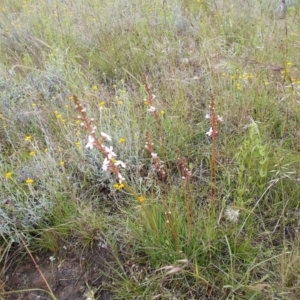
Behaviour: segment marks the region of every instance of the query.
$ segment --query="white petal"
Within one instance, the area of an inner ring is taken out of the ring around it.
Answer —
[[[115,166],[119,166],[119,164],[122,168],[126,168],[126,164],[123,162],[119,160],[115,162]]]
[[[119,172],[118,175],[119,183],[122,183],[125,179]]]
[[[112,138],[107,134],[103,132],[101,132],[101,136],[106,139],[110,141],[112,141]]]
[[[87,150],[88,148],[93,149],[95,140],[93,136],[89,135],[88,139],[88,143],[86,145]]]
[[[157,154],[155,153],[151,153],[151,155],[155,160],[157,158]]]
[[[107,171],[109,164],[110,160],[109,162],[109,159],[105,158],[102,165],[102,170]]]
[[[155,112],[156,108],[153,106],[149,106],[151,107],[147,110],[150,112]]]
[[[211,136],[213,131],[213,129],[211,127],[207,133],[206,131],[206,135]]]

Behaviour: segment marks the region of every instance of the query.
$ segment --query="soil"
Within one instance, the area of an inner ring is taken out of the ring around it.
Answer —
[[[80,250],[74,245],[69,244],[61,247],[58,253],[54,255],[49,252],[40,252],[32,253],[37,262],[38,267],[43,274],[57,299],[62,300],[91,300],[95,299],[102,300],[108,300],[112,299],[113,294],[106,288],[110,282],[110,270],[114,260],[108,249],[97,245]],[[47,290],[46,285],[34,263],[26,253],[15,252],[13,256],[13,261],[5,271],[2,283],[5,287],[5,292],[26,289],[40,289]],[[46,292],[35,290],[28,292],[16,293],[5,295],[5,300],[19,300],[52,299]]]

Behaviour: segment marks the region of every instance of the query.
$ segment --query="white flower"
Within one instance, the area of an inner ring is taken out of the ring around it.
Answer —
[[[101,136],[105,139],[109,140],[107,141],[112,141],[112,138],[107,134],[103,132],[101,132]]]
[[[121,183],[126,179],[120,174],[122,173],[118,173],[118,177],[119,183]]]
[[[108,147],[104,145],[103,146],[107,154],[107,158],[110,159],[113,157],[116,157],[116,155],[113,151],[113,147],[112,146]]]
[[[108,158],[105,158],[102,165],[102,169],[103,171],[107,171],[108,169],[108,168],[110,161]]]
[[[149,106],[151,107],[147,110],[150,112],[155,112],[156,110],[157,109],[153,106]]]
[[[223,117],[221,116],[217,116],[217,120],[221,122],[223,122]]]
[[[211,127],[207,133],[206,131],[206,135],[211,136],[213,132],[213,129]]]
[[[89,149],[87,148],[93,149],[95,140],[93,136],[89,135],[88,140],[88,142],[85,147],[85,148]]]
[[[238,220],[240,214],[239,211],[240,210],[236,210],[231,207],[228,207],[225,212],[225,215],[228,221],[236,223]]]
[[[118,159],[115,163],[115,166],[119,166],[119,164],[122,168],[126,168],[126,164],[123,162],[119,160]]]
[[[205,119],[210,119],[210,115],[208,113],[205,115]]]
[[[155,153],[151,153],[151,156],[155,159],[156,159],[158,155]]]

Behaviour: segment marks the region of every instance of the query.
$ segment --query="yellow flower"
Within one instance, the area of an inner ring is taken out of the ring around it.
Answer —
[[[11,178],[12,174],[12,172],[7,172],[5,175],[6,179],[7,179]]]
[[[264,84],[267,85],[270,83],[267,81],[265,81]]]
[[[291,66],[292,64],[292,62],[287,62],[286,64],[287,66]]]
[[[145,197],[141,196],[139,196],[137,200],[138,200],[139,203],[143,203],[146,199]]]
[[[65,162],[64,164],[64,161],[60,161],[59,165],[62,166],[64,166]]]
[[[237,83],[236,86],[237,91],[238,90],[242,90],[242,88],[241,84]]]
[[[124,188],[125,186],[122,182],[121,184],[115,183],[113,186],[115,189],[120,190]]]
[[[119,143],[125,143],[126,141],[126,139],[124,138],[120,138],[119,141]]]
[[[31,140],[31,136],[26,136],[25,139],[25,141],[30,141]]]
[[[79,148],[81,148],[81,143],[82,142],[78,141],[74,144]]]
[[[69,99],[71,101],[74,99],[73,96],[70,96]]]
[[[104,101],[100,101],[102,102],[98,102],[100,103],[98,104],[100,107],[104,107],[105,106],[105,102]]]
[[[57,119],[60,119],[61,118],[61,114],[57,111],[54,111],[54,113]]]
[[[44,151],[44,153],[47,153],[48,152],[48,148],[45,148]]]
[[[32,103],[32,107],[36,107],[37,104],[36,103]]]
[[[27,178],[25,182],[28,184],[31,184],[35,181],[33,179],[29,178]]]
[[[94,91],[97,91],[98,90],[98,86],[96,85],[94,85],[93,88]]]
[[[165,115],[165,111],[163,110],[161,110],[160,113],[163,117]]]
[[[36,153],[36,151],[32,151],[28,154],[31,156],[34,156]]]
[[[123,105],[124,102],[121,100],[120,100],[117,102],[121,105]]]

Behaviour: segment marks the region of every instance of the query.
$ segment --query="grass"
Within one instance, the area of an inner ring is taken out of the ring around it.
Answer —
[[[241,3],[237,1],[178,0],[174,1],[108,1],[100,5],[97,1],[3,1],[0,7],[0,77],[1,99],[0,103],[1,221],[1,258],[3,264],[13,244],[23,247],[20,237],[26,241],[29,250],[46,249],[57,253],[62,239],[78,239],[78,251],[93,244],[100,236],[104,236],[118,263],[112,271],[111,286],[116,299],[208,299],[298,299],[300,294],[299,213],[299,92],[300,88],[299,27],[299,7],[295,3],[289,7],[286,18],[281,20],[271,19],[268,5]]]

